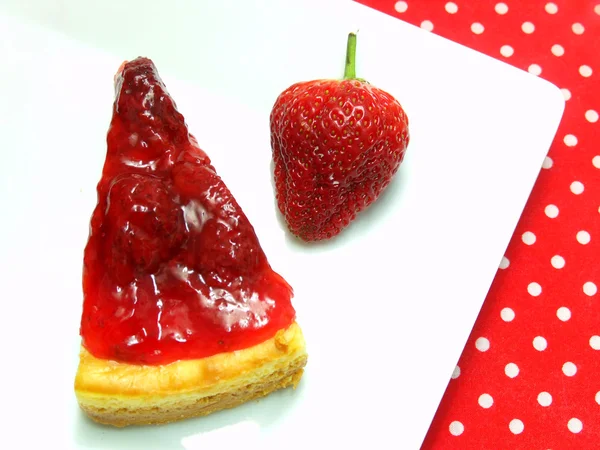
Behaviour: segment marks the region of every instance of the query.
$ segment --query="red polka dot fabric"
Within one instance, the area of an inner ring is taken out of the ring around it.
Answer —
[[[452,2],[437,0],[358,0],[359,2],[494,57],[548,80],[561,88],[566,102],[565,114],[527,205],[504,256],[480,314],[446,391],[422,448],[427,450],[478,449],[600,449],[600,251],[600,0],[559,0],[551,2],[535,0],[459,0]]]

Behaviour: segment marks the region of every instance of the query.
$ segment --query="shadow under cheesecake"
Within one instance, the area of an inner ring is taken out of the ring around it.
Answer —
[[[255,440],[260,441],[268,435],[268,430],[287,420],[291,411],[298,407],[304,394],[305,382],[301,381],[296,389],[288,388],[274,392],[263,398],[251,401],[231,409],[223,410],[204,416],[161,425],[132,426],[120,428],[99,424],[88,418],[83,412],[79,412],[74,432],[76,442],[85,448],[96,449],[126,450],[137,449],[169,449],[214,448],[222,448],[223,442],[239,440],[240,445],[244,443],[248,444]]]

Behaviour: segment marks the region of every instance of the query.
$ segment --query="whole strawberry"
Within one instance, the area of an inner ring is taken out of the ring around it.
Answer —
[[[409,142],[408,119],[399,102],[392,95],[355,76],[356,34],[350,32],[348,39],[344,80],[318,80],[296,83],[279,95],[270,115],[270,126],[277,202],[291,232],[305,241],[328,239],[338,234],[353,221],[358,213],[374,202],[388,185],[401,164]]]

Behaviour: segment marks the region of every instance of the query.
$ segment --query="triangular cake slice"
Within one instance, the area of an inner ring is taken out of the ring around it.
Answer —
[[[164,423],[230,408],[299,382],[307,359],[304,339],[291,302],[293,288],[271,268],[248,219],[192,135],[150,59],[140,58],[123,64],[115,76],[115,101],[107,140],[108,148],[101,179],[97,186],[98,202],[91,219],[89,238],[84,253],[83,290],[84,297],[80,332],[82,343],[74,389],[80,406],[94,421],[117,426]]]

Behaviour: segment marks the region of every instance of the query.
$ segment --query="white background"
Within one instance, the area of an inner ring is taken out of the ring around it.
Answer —
[[[0,439],[17,438],[18,448],[129,448],[293,448],[321,445],[416,449],[422,442],[557,128],[565,104],[559,90],[543,80],[350,1],[310,2],[261,1],[81,2],[64,0],[51,2],[6,1],[0,6],[1,166],[0,278],[2,287],[4,409],[13,416]],[[117,430],[93,425],[79,412],[73,391],[79,344],[82,257],[104,157],[113,96],[112,77],[122,61],[138,56],[152,57],[189,126],[254,225],[271,263],[295,288],[295,306],[308,343],[309,363],[300,387],[230,411],[162,427]],[[271,181],[268,115],[278,93],[297,80],[342,77],[347,32],[358,30],[358,75],[391,93],[402,103],[410,119],[411,143],[400,171],[384,195],[334,242],[306,246],[289,237],[276,211]]]

